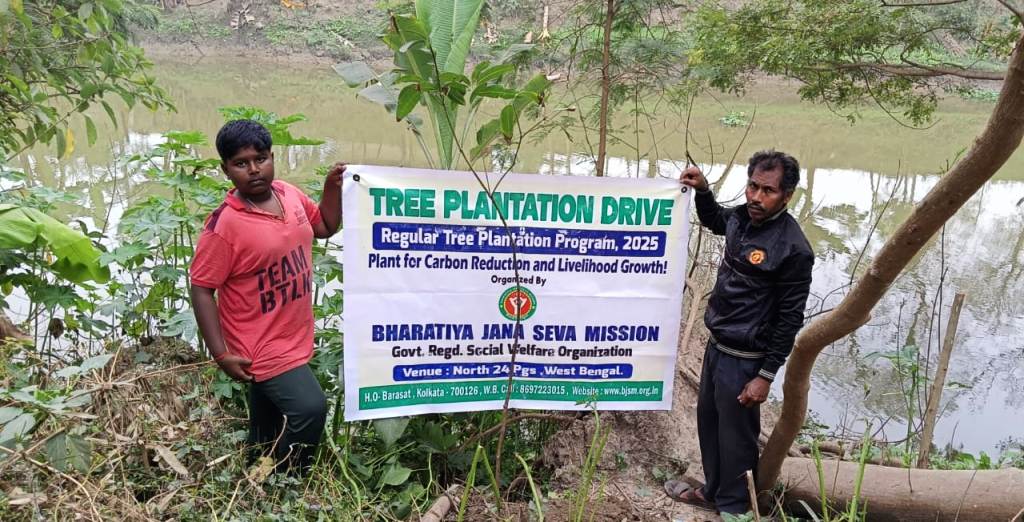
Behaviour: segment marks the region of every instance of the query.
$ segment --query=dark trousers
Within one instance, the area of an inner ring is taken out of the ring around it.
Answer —
[[[760,428],[759,406],[748,408],[740,404],[737,399],[746,384],[756,376],[761,364],[760,360],[739,358],[721,352],[709,342],[704,358],[697,408],[698,433],[705,478],[704,495],[707,500],[715,503],[719,511],[729,513],[744,513],[750,510],[750,501],[745,474],[748,469],[756,474]]]
[[[250,384],[248,398],[250,419],[249,442],[254,450],[250,457],[269,455],[275,459],[278,471],[293,470],[303,471],[309,467],[322,436],[327,410],[326,398],[319,384],[308,365],[302,365],[265,381]]]

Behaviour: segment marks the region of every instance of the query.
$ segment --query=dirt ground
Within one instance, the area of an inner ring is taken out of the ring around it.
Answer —
[[[664,494],[662,486],[666,479],[683,478],[695,484],[704,481],[696,429],[696,376],[699,372],[706,338],[696,335],[688,349],[679,349],[676,365],[677,375],[673,391],[673,407],[671,411],[605,413],[603,419],[611,425],[611,431],[597,471],[604,477],[603,494],[606,503],[616,504],[619,508],[612,520],[720,521],[715,513],[673,501]],[[578,422],[555,437],[549,444],[544,457],[545,463],[554,467],[553,486],[566,491],[577,490],[581,465],[586,457],[587,447],[593,435],[594,423],[592,419],[585,422]],[[613,513],[603,505],[597,512],[607,514]]]
[[[591,496],[594,500],[588,507],[584,519],[607,522],[642,521],[714,522],[722,520],[716,513],[673,501],[664,494],[662,486],[667,479],[681,478],[695,485],[704,482],[696,429],[697,376],[702,361],[707,332],[696,331],[688,349],[679,349],[676,365],[677,375],[673,391],[673,407],[671,411],[606,412],[601,414],[602,423],[611,430],[598,467]],[[542,458],[542,464],[554,468],[550,487],[558,498],[544,500],[545,520],[557,521],[569,520],[572,509],[571,497],[578,488],[582,468],[594,430],[593,416],[589,416],[564,429],[550,441]],[[482,498],[467,510],[466,520],[494,520],[494,508]],[[771,405],[762,408],[762,432],[767,434],[773,425],[778,407]],[[533,520],[526,504],[508,509],[514,520]]]
[[[662,485],[668,478],[685,478],[696,484],[703,480],[697,437],[695,412],[697,393],[685,379],[677,378],[674,388],[672,410],[664,412],[605,413],[605,420],[610,422],[611,430],[597,473],[604,476],[603,493],[607,503],[616,504],[629,515],[605,520],[718,521],[717,514],[673,501],[664,494]],[[566,491],[576,491],[580,475],[580,467],[586,456],[587,446],[593,435],[594,423],[589,421],[577,423],[561,433],[550,443],[544,456],[545,462],[554,467],[553,486]],[[609,513],[603,505],[599,513]]]

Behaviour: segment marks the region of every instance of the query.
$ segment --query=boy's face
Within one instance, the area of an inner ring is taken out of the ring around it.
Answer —
[[[273,153],[269,150],[260,151],[251,146],[239,150],[236,154],[221,164],[222,169],[234,185],[240,195],[254,201],[261,201],[271,196],[271,184],[274,179]]]

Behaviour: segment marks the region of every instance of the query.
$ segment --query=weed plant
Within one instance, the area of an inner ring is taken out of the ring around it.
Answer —
[[[157,17],[157,22],[151,29],[159,36],[175,39],[188,39],[196,37],[211,40],[227,40],[233,36],[233,31],[222,20],[204,13],[192,13],[191,15],[184,10],[178,10]]]
[[[284,50],[301,50],[330,56],[339,59],[346,59],[355,54],[356,49],[383,48],[379,41],[379,37],[386,29],[386,18],[382,13],[376,12],[361,18],[341,18],[325,21],[316,19],[308,14],[290,12],[275,15],[262,31],[262,35],[273,47]]]

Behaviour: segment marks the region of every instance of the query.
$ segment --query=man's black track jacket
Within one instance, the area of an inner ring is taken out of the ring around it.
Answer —
[[[715,234],[725,236],[726,244],[716,283],[706,310],[705,323],[720,350],[733,356],[763,359],[759,375],[771,381],[791,351],[797,333],[803,324],[805,305],[809,293],[814,254],[797,221],[788,212],[783,211],[758,226],[752,223],[745,205],[726,208],[716,202],[711,190],[696,193],[695,204],[700,222]]]

